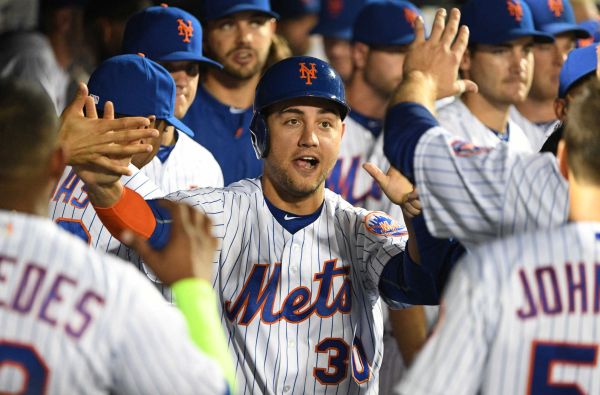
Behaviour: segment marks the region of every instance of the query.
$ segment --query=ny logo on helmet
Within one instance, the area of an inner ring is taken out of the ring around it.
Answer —
[[[182,41],[186,43],[190,43],[190,37],[193,37],[193,29],[191,20],[187,20],[187,26],[183,19],[179,18],[178,20],[177,18],[178,26],[178,35],[180,36],[184,36],[183,40]]]
[[[312,85],[312,79],[317,79],[317,71],[315,67],[315,63],[310,63],[308,64],[312,67],[308,68],[304,62],[300,62],[299,64],[300,68],[299,70],[300,74],[300,78],[306,80],[305,84],[308,85]]]
[[[521,22],[523,15],[523,9],[521,3],[517,0],[507,0],[507,6],[509,14],[514,17],[517,22]]]
[[[548,6],[549,8],[553,13],[555,17],[560,17],[564,10],[563,0],[548,0]]]

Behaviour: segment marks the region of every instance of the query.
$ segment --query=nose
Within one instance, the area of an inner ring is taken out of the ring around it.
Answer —
[[[303,129],[299,140],[298,145],[305,148],[316,147],[319,145],[319,139],[314,126],[308,123]]]
[[[237,26],[237,40],[238,44],[247,44],[251,42],[252,40],[252,33],[251,29],[249,25],[246,21],[238,21]]]

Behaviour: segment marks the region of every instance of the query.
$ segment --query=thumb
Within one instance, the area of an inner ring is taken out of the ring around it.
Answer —
[[[470,80],[464,79],[459,80],[455,81],[454,86],[455,94],[458,95],[465,93],[465,92],[476,93],[478,92],[478,87],[476,83]]]
[[[86,84],[82,82],[79,82],[75,96],[72,102],[66,107],[61,115],[62,118],[67,114],[73,112],[78,112],[83,116],[83,108],[85,107],[86,99],[88,95],[88,89]]]
[[[363,166],[364,170],[366,170],[369,175],[373,178],[382,189],[384,189],[387,184],[387,175],[380,169],[374,164],[369,162],[366,162]]]

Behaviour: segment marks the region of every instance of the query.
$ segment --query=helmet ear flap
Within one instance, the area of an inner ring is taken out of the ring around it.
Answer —
[[[264,158],[268,155],[269,147],[269,142],[268,129],[265,117],[261,112],[255,112],[252,119],[250,126],[251,138],[254,150],[258,159]]]

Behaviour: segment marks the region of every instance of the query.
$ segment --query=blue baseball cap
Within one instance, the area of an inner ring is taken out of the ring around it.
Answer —
[[[555,41],[551,35],[538,31],[534,27],[531,11],[526,3],[521,0],[471,0],[462,7],[461,12],[461,25],[468,25],[470,33],[469,43],[495,45],[505,43],[523,37],[531,36],[535,42],[544,43]]]
[[[313,34],[319,34],[324,37],[341,39],[351,41],[352,37],[354,21],[363,6],[373,1],[371,0],[322,0],[318,23],[311,32]]]
[[[600,20],[596,19],[589,20],[583,21],[579,23],[579,26],[587,31],[590,36],[586,39],[579,40],[578,45],[581,47],[593,44],[594,43],[600,42]]]
[[[410,2],[397,0],[398,1],[377,1],[368,4],[361,9],[355,20],[352,40],[364,43],[371,46],[405,45],[410,43],[415,40],[414,23],[419,16],[422,16],[420,10]],[[372,28],[375,26],[385,26],[385,29]]]
[[[254,11],[266,14],[278,19],[279,15],[275,12],[272,11],[269,0],[205,0],[203,3],[203,18],[206,20],[215,20],[235,13],[247,11]]]
[[[584,29],[577,25],[571,4],[568,0],[526,0],[527,3],[531,10],[536,29],[554,36],[565,33],[574,33],[577,38],[585,38],[589,37],[589,33]]]
[[[175,7],[159,6],[153,6],[145,9],[130,17],[126,25],[123,38],[123,52],[132,54],[143,53],[149,58],[155,61],[196,61],[222,68],[220,64],[202,55],[202,27],[197,18],[185,11]]]
[[[596,72],[597,66],[597,56],[596,51],[599,44],[595,44],[589,46],[572,50],[568,55],[567,59],[563,65],[560,73],[559,92],[559,97],[564,98],[573,85],[589,75]]]
[[[107,100],[113,102],[116,113],[131,116],[144,116],[155,115],[158,119],[162,119],[179,130],[191,136],[195,135],[192,130],[174,116],[174,112],[176,96],[176,86],[174,80],[166,69],[157,63],[141,55],[126,54],[109,58],[97,67],[90,77],[88,84],[90,94],[94,99],[97,110],[102,111]]]
[[[271,4],[272,10],[278,14],[282,20],[289,19],[311,14],[318,14],[321,7],[320,0],[271,0]]]

